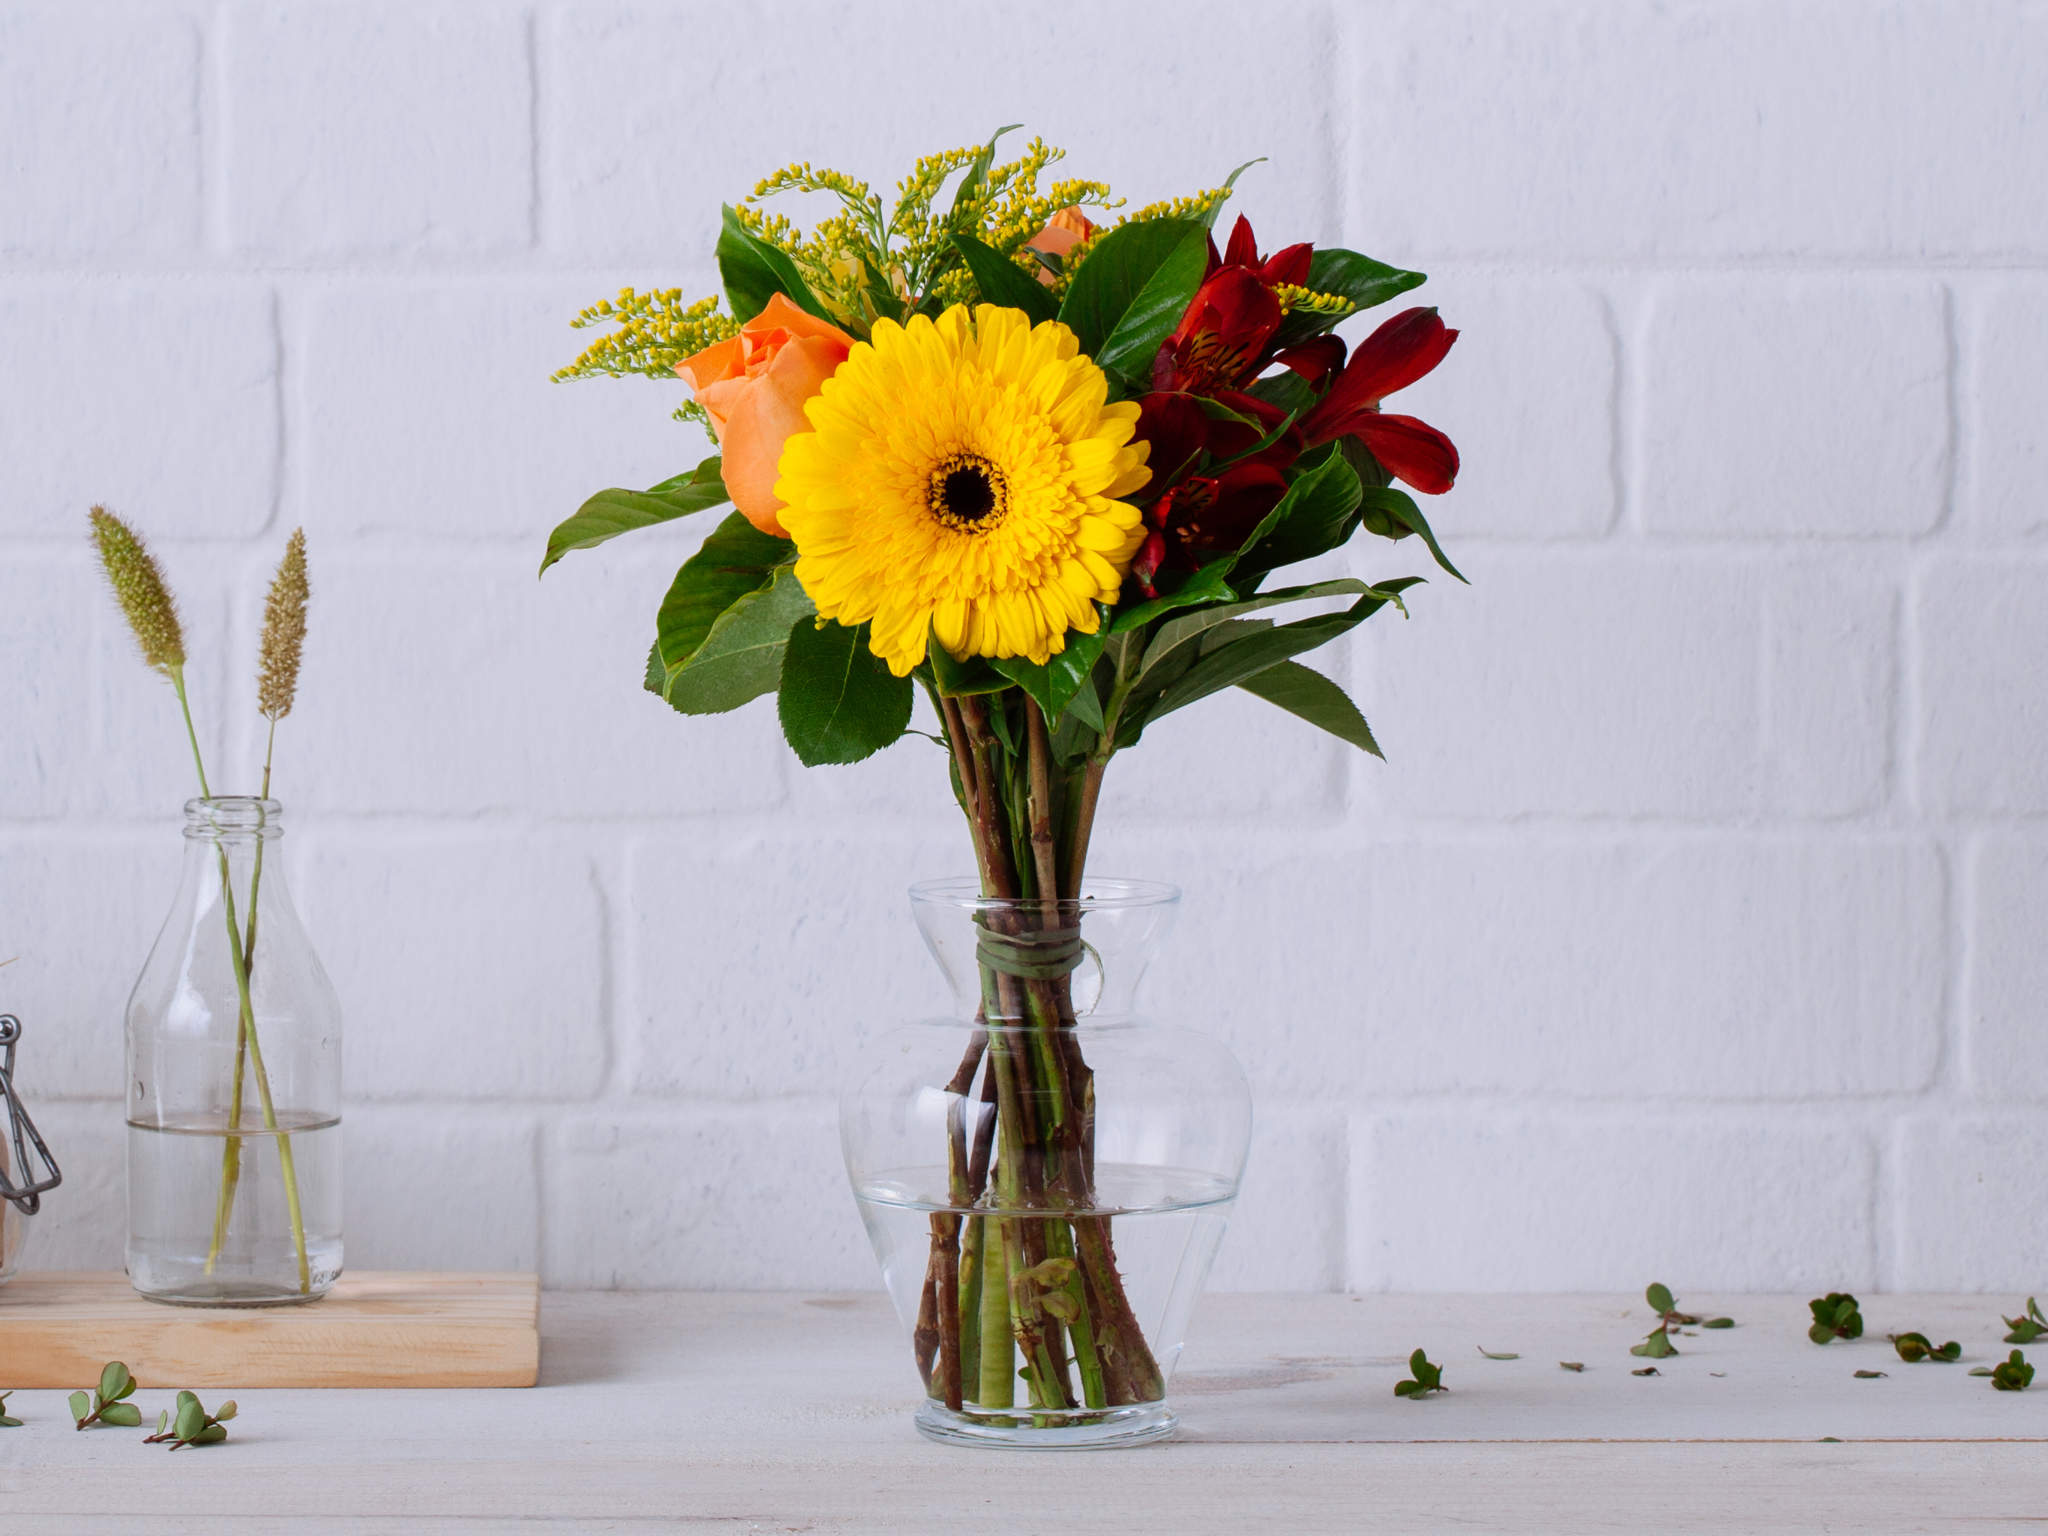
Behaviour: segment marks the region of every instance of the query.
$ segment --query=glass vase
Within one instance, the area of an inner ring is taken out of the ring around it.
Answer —
[[[1166,1393],[1188,1323],[1238,1189],[1250,1133],[1250,1092],[1229,1050],[1201,1033],[1146,1023],[1136,1013],[1135,990],[1170,923],[1179,894],[1172,886],[1092,878],[1079,901],[986,899],[973,881],[929,882],[911,890],[915,920],[955,994],[955,1017],[894,1031],[877,1042],[875,1066],[841,1101],[842,1141],[848,1172],[926,1394],[915,1415],[919,1429],[940,1440],[1020,1448],[1104,1448],[1164,1438],[1175,1426]]]
[[[223,796],[186,803],[182,878],[167,919],[127,1005],[128,1271],[136,1291],[154,1300],[191,1305],[254,1306],[309,1301],[327,1292],[342,1270],[341,1019],[337,998],[293,907],[277,845],[283,833],[283,807],[271,800]]]

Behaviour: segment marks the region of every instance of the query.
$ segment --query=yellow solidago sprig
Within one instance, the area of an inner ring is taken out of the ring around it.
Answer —
[[[642,293],[627,286],[612,300],[604,300],[581,311],[571,323],[573,328],[615,327],[591,342],[573,363],[551,375],[554,381],[594,377],[644,376],[675,382],[675,364],[738,333],[739,321],[719,311],[720,300],[715,294],[685,305],[680,288]],[[677,418],[707,422],[701,407],[691,400],[677,409]]]
[[[781,520],[797,547],[796,575],[821,616],[851,627],[871,622],[869,646],[896,677],[908,676],[924,659],[932,636],[954,657],[1025,658],[1040,665],[1064,649],[1070,632],[1093,633],[1100,624],[1099,604],[1113,604],[1143,535],[1139,510],[1123,499],[1147,483],[1147,445],[1132,441],[1140,409],[1135,401],[1108,403],[1108,379],[1057,320],[1032,325],[1023,311],[986,305],[877,324],[871,342],[857,346],[806,408],[811,430],[790,437],[780,460]]]

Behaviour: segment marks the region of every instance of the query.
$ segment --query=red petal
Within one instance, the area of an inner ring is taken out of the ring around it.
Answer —
[[[1299,375],[1312,385],[1320,386],[1330,374],[1344,364],[1346,347],[1342,340],[1334,336],[1324,335],[1279,353],[1273,360]]]
[[[1241,213],[1235,221],[1223,259],[1226,265],[1254,268],[1259,264],[1255,239],[1247,218]]]
[[[1383,324],[1355,349],[1342,375],[1313,415],[1345,416],[1359,407],[1373,405],[1429,373],[1444,357],[1459,333],[1444,326],[1434,308],[1420,307],[1406,311]]]
[[[1456,448],[1442,432],[1413,417],[1365,411],[1348,424],[1348,434],[1358,437],[1387,472],[1424,494],[1441,494],[1451,489],[1460,466]]]
[[[1141,397],[1139,421],[1135,435],[1151,445],[1148,463],[1152,471],[1152,484],[1155,488],[1169,486],[1181,476],[1209,439],[1209,420],[1194,397],[1188,394],[1155,392]]]
[[[1260,274],[1268,283],[1281,283],[1299,286],[1305,285],[1308,279],[1314,246],[1309,243],[1300,243],[1281,250],[1266,261]]]

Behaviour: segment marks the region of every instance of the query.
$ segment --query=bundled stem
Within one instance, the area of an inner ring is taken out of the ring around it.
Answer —
[[[1107,753],[1066,774],[1055,772],[1048,723],[1036,703],[1020,693],[937,699],[984,894],[1002,904],[980,914],[983,1020],[951,1083],[947,1158],[949,1211],[932,1214],[932,1243],[916,1336],[918,1360],[932,1395],[957,1411],[970,1394],[980,1410],[1012,1408],[1020,1358],[1032,1409],[1040,1414],[1108,1409],[1157,1400],[1164,1382],[1117,1271],[1110,1219],[1095,1210],[1092,1077],[1074,1029],[1071,971],[1081,949],[1075,916]],[[977,1069],[983,1084],[971,1148],[965,1123]]]

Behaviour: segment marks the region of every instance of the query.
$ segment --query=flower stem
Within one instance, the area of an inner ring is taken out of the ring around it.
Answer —
[[[249,1036],[247,1022],[239,1020],[228,1117],[229,1136],[224,1140],[221,1186],[217,1203],[216,1219],[205,1269],[208,1275],[214,1274],[224,1243],[241,1172],[242,1137],[232,1134],[241,1128],[245,1090],[245,1069]],[[245,973],[253,978],[265,840],[259,837],[254,858],[246,938],[243,947]],[[267,802],[270,793],[276,720],[270,720],[260,797]]]
[[[239,1012],[238,1041],[246,1040],[251,1062],[255,1068],[266,1128],[277,1136],[296,1251],[301,1294],[310,1294],[310,1271],[294,1159],[289,1136],[280,1131],[255,1029],[249,974],[241,927],[237,917],[228,858],[225,849],[216,846],[231,966],[237,988]],[[187,730],[203,797],[212,800],[180,666],[168,669]],[[208,1273],[212,1271],[217,1261],[217,1249],[209,1254]],[[240,1092],[230,1114],[239,1111]],[[218,1232],[225,1231],[217,1209]]]

